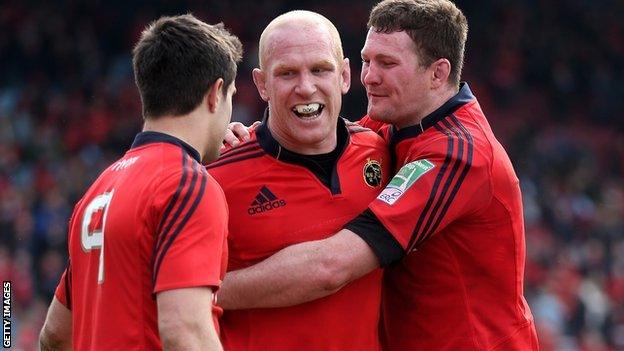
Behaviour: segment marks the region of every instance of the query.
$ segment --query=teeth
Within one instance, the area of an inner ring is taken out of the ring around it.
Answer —
[[[304,104],[296,105],[294,108],[295,111],[301,114],[310,114],[314,113],[318,111],[321,105],[322,104],[316,103],[312,103],[308,104]]]

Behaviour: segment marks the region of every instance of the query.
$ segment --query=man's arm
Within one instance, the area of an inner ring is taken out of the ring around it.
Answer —
[[[158,323],[160,336],[164,350],[205,350],[216,351],[222,349],[212,318],[212,289],[205,287],[197,287],[162,291],[157,294],[158,318]]]
[[[66,350],[72,350],[72,318],[71,311],[61,303],[54,297],[48,311],[44,325],[40,333],[40,349],[43,351]]]
[[[227,273],[218,295],[218,304],[225,309],[241,309],[267,307],[283,307],[295,305],[333,294],[345,285],[379,267],[378,258],[366,242],[352,231],[344,229],[327,239],[296,244],[285,248],[263,261],[251,267]]]

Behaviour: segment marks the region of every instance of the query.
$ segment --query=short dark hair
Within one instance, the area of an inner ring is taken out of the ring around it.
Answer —
[[[455,84],[459,84],[464,58],[465,44],[467,39],[468,27],[466,18],[460,9],[452,2],[448,0],[383,0],[372,9],[367,26],[378,32],[387,33],[405,30],[414,43],[416,52],[422,60],[421,65],[426,66],[441,58],[447,58],[451,64],[451,70],[449,80]]]
[[[188,14],[171,17],[163,17],[151,23],[143,32],[133,51],[133,65],[136,83],[141,96],[144,118],[153,118],[168,114],[177,116],[190,113],[200,104],[203,97],[218,78],[222,78],[224,82],[223,94],[227,94],[227,89],[235,78],[238,64],[242,56],[242,45],[239,39],[224,28],[223,24],[209,25]]]

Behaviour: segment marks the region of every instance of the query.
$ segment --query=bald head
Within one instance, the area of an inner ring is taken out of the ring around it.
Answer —
[[[293,30],[291,31],[321,30],[326,31],[328,40],[330,40],[337,60],[340,62],[344,58],[340,36],[336,28],[330,20],[323,16],[315,12],[300,10],[295,10],[281,15],[272,20],[262,33],[260,38],[259,47],[259,56],[260,68],[264,69],[267,62],[267,58],[275,47],[280,44],[274,35],[278,30]]]

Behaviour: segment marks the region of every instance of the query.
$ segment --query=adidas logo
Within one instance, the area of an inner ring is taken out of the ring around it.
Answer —
[[[286,201],[282,199],[278,199],[277,196],[270,191],[267,186],[263,186],[258,193],[248,209],[248,214],[253,215],[278,208],[286,205]]]

